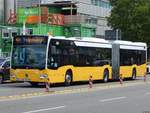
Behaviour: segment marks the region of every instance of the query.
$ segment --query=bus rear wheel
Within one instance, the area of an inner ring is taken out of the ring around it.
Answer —
[[[3,76],[4,75],[0,74],[0,84],[4,83],[3,82]]]
[[[132,74],[132,80],[135,80],[136,78],[136,69],[133,69]]]
[[[103,81],[104,83],[108,82],[109,77],[109,73],[108,70],[105,70],[103,76]]]
[[[72,82],[72,75],[71,71],[70,71],[66,73],[65,78],[65,86],[70,86]]]

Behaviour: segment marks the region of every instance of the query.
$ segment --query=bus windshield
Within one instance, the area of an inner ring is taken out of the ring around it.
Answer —
[[[35,69],[43,69],[45,68],[46,60],[46,45],[15,45],[13,49],[12,60],[12,68],[20,68]]]

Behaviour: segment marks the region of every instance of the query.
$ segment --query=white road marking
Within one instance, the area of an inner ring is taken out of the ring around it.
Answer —
[[[144,94],[150,95],[150,92],[148,92]]]
[[[102,102],[106,102],[110,101],[119,100],[127,98],[128,97],[115,97],[115,98],[103,99],[99,101]]]
[[[59,106],[57,107],[49,108],[36,110],[24,112],[22,113],[35,113],[44,111],[53,110],[64,108],[67,106]]]

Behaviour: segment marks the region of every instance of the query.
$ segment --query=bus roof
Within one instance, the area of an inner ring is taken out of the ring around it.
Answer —
[[[112,44],[108,41],[104,39],[89,37],[81,37],[83,38],[79,37],[72,37],[68,38],[62,37],[56,36],[58,37],[52,37],[52,39],[68,40],[74,41],[74,42],[76,46],[91,47],[96,47],[107,48],[111,48],[112,46]]]
[[[90,42],[103,43],[108,43],[110,42],[104,39],[91,37],[81,37],[83,38],[79,37],[72,37],[66,38],[63,36],[55,36],[57,37],[52,37],[52,39],[59,39],[68,40],[79,41]]]
[[[115,44],[119,44],[121,49],[125,49],[136,50],[146,50],[147,48],[147,44],[145,43],[140,42],[136,42],[126,41],[117,40],[112,42]]]
[[[127,41],[116,40],[115,42],[114,40],[114,43],[122,45],[127,45],[140,46],[147,46],[146,43],[139,42],[135,42]]]
[[[124,49],[139,50],[146,50],[147,48],[147,47],[146,43],[138,42],[124,41],[120,40],[110,41],[104,39],[91,37],[71,37],[67,38],[63,36],[57,36],[55,37],[51,37],[51,39],[55,39],[68,40],[74,41],[75,45],[77,46],[92,47],[97,47],[108,48],[112,48],[112,44],[119,44],[120,46],[120,48]]]

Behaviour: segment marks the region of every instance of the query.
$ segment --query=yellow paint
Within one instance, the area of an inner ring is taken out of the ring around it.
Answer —
[[[73,81],[88,81],[90,76],[92,75],[94,81],[95,80],[102,80],[103,78],[103,74],[105,69],[108,69],[109,71],[109,79],[112,79],[112,68],[108,65],[103,66],[99,67],[77,67],[71,66],[67,65],[69,66],[63,66],[55,70],[49,69],[42,70],[34,69],[14,69],[16,70],[11,69],[11,75],[15,75],[15,77],[11,77],[11,81],[24,81],[26,79],[26,75],[28,75],[28,79],[33,82],[44,82],[47,80],[40,78],[40,75],[44,74],[48,75],[49,81],[51,83],[63,83],[65,80],[65,75],[68,69],[72,70],[73,76]],[[136,75],[139,76],[144,76],[144,75],[146,71],[146,64],[143,64],[143,65],[121,66],[120,67],[120,75],[121,73],[123,78],[127,78],[132,77],[132,72],[135,67],[136,71]]]
[[[34,69],[36,70],[32,69],[14,69],[16,70],[12,69],[10,71],[11,75],[10,79],[12,80],[10,81],[24,81],[27,77],[25,76],[28,76],[28,79],[34,82],[44,82],[42,81],[44,80],[40,79],[40,75],[43,74],[44,74],[44,70],[42,70]]]
[[[139,65],[125,66],[120,66],[120,75],[121,73],[123,78],[127,78],[132,77],[132,72],[135,67],[136,71],[136,76],[144,76],[144,75],[146,72],[146,64],[142,64],[144,65]]]
[[[138,65],[137,68],[137,76],[144,76],[146,73],[146,64],[142,64],[144,65]]]
[[[132,77],[132,67],[134,66],[120,66],[120,73],[124,79],[125,78]]]
[[[111,80],[112,76],[111,76],[112,74],[111,67],[108,65],[104,65],[106,66],[96,67],[81,67],[67,66],[63,66],[57,69],[58,70],[47,69],[43,70],[33,69],[14,69],[16,70],[11,69],[11,75],[15,75],[15,77],[11,77],[11,81],[24,81],[26,79],[26,75],[28,75],[28,79],[33,82],[45,82],[45,80],[44,79],[40,79],[40,75],[44,74],[48,75],[49,81],[51,83],[63,83],[65,80],[65,75],[67,71],[67,70],[71,69],[73,74],[73,81],[87,81],[89,80],[89,76],[92,75],[94,81],[95,80],[102,80],[103,78],[103,74],[105,69],[108,69],[109,71],[109,77]]]

